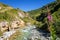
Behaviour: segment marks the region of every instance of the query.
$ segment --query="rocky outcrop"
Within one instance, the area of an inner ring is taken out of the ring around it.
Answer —
[[[13,21],[11,24],[11,28],[21,28],[19,27],[24,26],[24,22],[22,21]]]
[[[3,21],[1,22],[0,23],[0,27],[2,32],[8,29],[9,25],[8,27],[8,22],[4,21]]]
[[[1,6],[0,8],[1,10]]]
[[[20,20],[16,20],[14,21],[13,21],[9,23],[10,22],[4,21],[0,22],[0,27],[2,32],[6,30],[7,30],[7,31],[12,29],[23,28],[21,27],[25,26],[25,22],[22,20],[18,21]]]
[[[11,24],[11,28],[14,29],[15,28],[19,28],[19,21],[13,21]]]
[[[24,18],[24,14],[22,12],[18,12],[19,16],[19,17]]]

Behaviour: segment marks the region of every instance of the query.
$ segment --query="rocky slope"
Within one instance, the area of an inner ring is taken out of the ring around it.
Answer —
[[[10,40],[14,40],[14,36],[15,37],[19,35],[19,33],[23,33],[21,32],[17,33],[19,29],[21,31],[20,29],[24,29],[25,27],[30,24],[31,25],[33,25],[35,22],[29,15],[28,13],[21,10],[17,8],[15,9],[10,6],[6,5],[2,3],[0,3],[0,40],[5,40],[3,39],[8,40],[9,39]],[[8,38],[12,37],[11,38],[11,39]],[[29,27],[30,26],[28,26],[28,27]],[[20,35],[21,35],[22,34],[20,34]]]
[[[17,8],[15,9],[9,6],[2,3],[0,3],[0,31],[4,32],[7,31],[11,30],[11,29],[24,28],[26,24],[27,25],[29,22],[30,24],[32,20],[27,12],[25,12]]]

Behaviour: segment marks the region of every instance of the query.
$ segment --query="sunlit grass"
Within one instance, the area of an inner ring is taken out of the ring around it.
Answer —
[[[22,33],[18,31],[10,37],[9,40],[16,40],[17,37],[21,35],[22,35]]]

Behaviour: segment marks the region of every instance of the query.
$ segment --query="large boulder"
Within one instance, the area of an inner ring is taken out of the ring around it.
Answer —
[[[3,21],[1,22],[0,23],[0,27],[2,32],[8,29],[9,25],[8,27],[8,22],[4,21]]]
[[[22,28],[24,25],[25,27],[25,25],[24,21],[20,20],[21,21],[18,20],[16,20],[12,22],[11,25],[12,30],[13,29]]]

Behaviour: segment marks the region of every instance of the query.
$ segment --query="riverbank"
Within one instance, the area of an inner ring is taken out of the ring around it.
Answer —
[[[8,40],[6,39],[11,40],[51,40],[50,35],[51,34],[43,30],[39,29],[37,29],[35,25],[27,25],[24,29],[20,29],[20,28],[13,30],[3,33],[4,34],[1,38],[0,36],[0,40],[4,40],[5,37],[5,40]],[[59,38],[56,39],[59,40]]]

